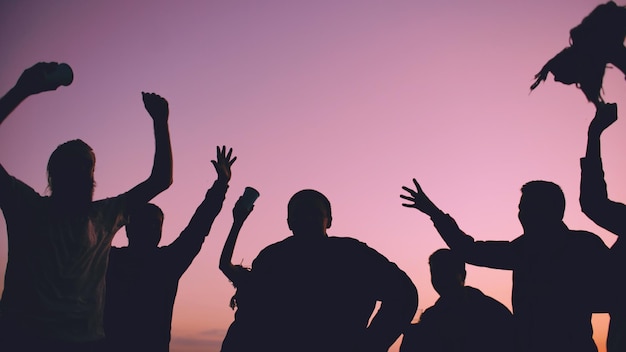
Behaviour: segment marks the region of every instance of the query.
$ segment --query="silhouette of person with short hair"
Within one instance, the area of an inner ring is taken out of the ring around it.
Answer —
[[[7,223],[9,252],[4,289],[0,303],[0,351],[90,351],[101,348],[104,335],[102,318],[104,306],[105,274],[111,242],[115,234],[126,222],[128,212],[151,199],[169,187],[172,182],[172,161],[168,122],[168,101],[155,94],[142,93],[145,107],[153,120],[156,148],[152,172],[147,179],[127,192],[115,197],[93,201],[95,155],[90,147],[80,139],[61,144],[51,155],[48,165],[49,196],[41,196],[30,187],[11,175],[0,164],[0,205]],[[23,72],[17,83],[0,101],[0,123],[28,96],[58,88],[46,78],[46,74],[57,69],[58,63],[38,63]]]
[[[531,90],[535,89],[540,83],[546,80],[548,73],[553,73],[555,81],[567,84],[574,84],[582,90],[588,100],[597,106],[604,103],[600,93],[602,88],[604,74],[607,64],[611,63],[626,74],[626,48],[623,43],[626,38],[626,7],[618,6],[612,0],[605,4],[599,5],[577,26],[570,30],[570,45],[546,63],[539,73],[535,75],[536,82],[531,86]]]
[[[179,280],[197,255],[215,219],[221,210],[231,175],[231,166],[237,158],[231,158],[232,151],[217,147],[217,160],[212,160],[218,177],[195,212],[189,223],[177,239],[168,246],[158,247],[162,232],[163,214],[160,208],[152,204],[146,204],[131,213],[126,229],[129,246],[121,248],[113,247],[110,252],[107,276],[107,291],[105,309],[105,327],[107,348],[111,351],[169,351],[171,323],[174,302],[177,292]]]
[[[597,351],[592,335],[591,314],[599,309],[594,292],[601,283],[599,276],[609,250],[599,237],[589,232],[569,230],[562,220],[565,208],[565,198],[559,186],[548,181],[531,181],[522,186],[518,217],[525,233],[512,241],[477,241],[460,230],[453,218],[443,212],[429,199],[414,178],[415,190],[403,186],[408,195],[400,195],[407,201],[403,206],[417,209],[430,216],[437,230],[446,244],[469,264],[497,269],[512,270],[513,274],[512,304],[520,351]]]
[[[328,236],[327,231],[332,222],[330,202],[323,194],[314,190],[302,190],[294,195],[289,202],[287,222],[293,235],[264,249],[253,262],[248,289],[238,307],[235,317],[235,328],[231,326],[222,346],[222,352],[233,351],[387,351],[413,318],[417,305],[417,290],[407,275],[394,264],[365,244],[352,238]],[[380,308],[368,324],[377,301],[381,301]],[[238,286],[237,295],[243,292]]]
[[[472,351],[491,352],[512,351],[514,347],[513,317],[510,311],[498,301],[485,295],[478,289],[465,285],[465,262],[450,249],[439,249],[430,256],[429,261],[432,285],[440,297],[433,306],[429,308],[421,315],[419,323],[413,324],[405,331],[400,351],[407,352],[427,351],[432,352],[453,352]]]
[[[604,288],[607,299],[610,303],[610,322],[607,340],[607,351],[611,352],[620,351],[626,351],[626,302],[624,298],[626,294],[626,289],[623,284],[618,278],[622,276],[626,268],[626,205],[609,199],[602,164],[600,148],[600,134],[617,120],[617,104],[599,105],[596,114],[589,127],[586,155],[581,160],[581,180],[580,203],[583,212],[595,223],[618,236],[617,240],[610,249],[610,266],[608,270],[608,287]]]

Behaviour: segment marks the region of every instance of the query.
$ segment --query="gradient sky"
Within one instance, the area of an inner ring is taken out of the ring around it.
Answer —
[[[409,273],[420,293],[419,310],[432,306],[437,297],[430,283],[427,258],[435,250],[445,246],[426,215],[401,207],[401,187],[416,177],[434,202],[457,219],[460,227],[477,239],[513,239],[522,233],[516,214],[522,184],[533,179],[551,180],[562,186],[568,202],[564,221],[572,228],[594,231],[610,246],[616,237],[592,224],[581,212],[578,204],[580,172],[578,159],[584,154],[587,128],[595,111],[577,88],[553,82],[552,76],[530,95],[529,90],[534,74],[554,55],[568,44],[568,32],[600,2],[591,0],[463,1],[368,0],[264,1],[45,1],[13,0],[0,2],[0,95],[10,89],[24,69],[39,61],[69,62],[75,72],[73,85],[27,99],[0,127],[0,160],[8,171],[43,194],[46,190],[45,166],[50,153],[62,142],[80,137],[94,148],[96,155],[96,199],[121,194],[149,176],[154,150],[151,120],[143,107],[140,91],[156,92],[169,100],[174,162],[174,186],[153,200],[165,213],[163,246],[170,243],[182,231],[216,175],[211,163],[217,144],[232,147],[237,158],[224,207],[195,262],[181,279],[173,317],[172,352],[217,351],[234,314],[227,305],[235,290],[218,269],[218,258],[232,220],[231,207],[247,185],[258,189],[261,195],[241,234],[233,259],[248,266],[263,247],[287,237],[286,204],[291,195],[304,188],[314,188],[328,195],[333,207],[333,225],[328,234],[355,237],[376,249]],[[620,120],[603,135],[603,156],[610,198],[626,202],[625,122]],[[467,282],[510,307],[511,272],[468,266]],[[622,73],[607,69],[604,88],[605,100],[619,103],[621,118],[626,107],[626,84]],[[0,278],[4,278],[7,256],[6,226],[0,215]],[[607,315],[594,315],[596,338],[602,352],[606,335]],[[115,246],[127,245],[123,230],[114,239]]]

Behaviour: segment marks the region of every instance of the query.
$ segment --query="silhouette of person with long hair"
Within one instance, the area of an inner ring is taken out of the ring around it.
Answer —
[[[50,196],[41,196],[30,187],[12,176],[0,164],[0,205],[7,223],[9,252],[4,289],[0,303],[0,350],[7,351],[89,351],[101,348],[104,336],[103,319],[105,288],[105,274],[111,242],[115,234],[126,222],[128,212],[151,199],[169,187],[172,182],[172,161],[168,122],[168,105],[166,100],[155,94],[142,93],[145,106],[153,121],[156,147],[152,172],[147,179],[127,192],[115,197],[93,201],[95,155],[91,148],[81,140],[73,140],[60,145],[51,155],[47,168]],[[0,123],[22,102],[31,95],[58,88],[45,77],[58,67],[58,63],[38,63],[23,72],[17,83],[0,101]]]
[[[352,238],[328,236],[327,231],[332,222],[330,201],[322,194],[314,190],[301,190],[289,200],[287,222],[293,235],[264,249],[253,262],[249,278],[250,282],[244,299],[239,302],[240,287],[238,287],[238,307],[235,317],[236,330],[231,326],[222,346],[223,351],[386,351],[409,324],[417,308],[417,290],[407,275],[394,264],[365,244]],[[381,301],[380,308],[369,322],[377,301]]]
[[[235,295],[231,298],[230,307],[233,309],[244,306],[244,317],[240,317],[231,324],[227,333],[227,338],[223,342],[222,351],[238,351],[250,349],[249,342],[240,338],[239,325],[242,325],[241,320],[245,319],[246,303],[250,299],[246,299],[245,295],[251,293],[250,285],[252,280],[250,268],[245,267],[240,264],[232,264],[232,258],[235,245],[243,224],[253,210],[253,205],[247,206],[243,200],[243,197],[240,197],[233,208],[233,223],[225,243],[220,257],[219,268],[230,281],[237,290]]]
[[[466,270],[464,261],[451,250],[447,249],[439,249],[430,256],[429,261],[432,285],[440,296],[434,305],[426,310],[420,317],[419,323],[413,324],[405,331],[400,352],[416,352],[420,351],[437,352],[461,352],[466,351],[497,352],[514,350],[514,336],[513,317],[511,313],[504,305],[475,288],[465,285]]]
[[[626,74],[626,48],[623,43],[626,38],[626,7],[618,6],[612,0],[605,4],[599,5],[576,27],[570,30],[570,46],[563,50],[545,64],[541,71],[534,76],[536,80],[531,87],[532,91],[542,82],[546,80],[548,73],[553,73],[555,81],[567,84],[574,84],[582,90],[588,100],[596,105],[604,103],[601,94],[603,79],[607,64],[612,64]]]
[[[160,208],[153,204],[148,203],[132,211],[126,229],[129,246],[121,248],[111,247],[106,281],[107,289],[104,320],[105,324],[106,342],[109,351],[169,351],[171,323],[174,302],[177,292],[179,280],[197,255],[215,219],[221,210],[231,175],[231,166],[237,158],[231,158],[232,149],[218,148],[216,160],[211,161],[217,173],[217,179],[208,191],[187,226],[176,240],[169,245],[158,247],[162,234],[163,214]]]
[[[429,199],[414,178],[415,190],[405,187],[401,187],[409,194],[400,196],[411,203],[403,203],[403,206],[417,209],[429,216],[444,241],[468,264],[513,271],[512,303],[520,351],[597,351],[592,335],[591,314],[599,309],[593,293],[601,283],[598,273],[605,267],[602,263],[608,255],[608,249],[599,237],[589,232],[569,230],[562,220],[565,208],[565,199],[561,188],[552,182],[542,181],[531,181],[522,186],[518,217],[525,233],[512,241],[476,241],[460,229],[452,217],[444,213]]]
[[[607,294],[611,305],[609,309],[610,321],[607,343],[608,352],[626,351],[626,302],[624,298],[626,294],[626,289],[619,279],[626,269],[626,205],[609,199],[602,165],[600,143],[600,135],[617,120],[617,104],[599,105],[596,114],[589,127],[586,154],[581,160],[581,181],[580,202],[583,212],[598,225],[617,235],[618,239],[610,249],[610,256],[611,260],[609,268]]]

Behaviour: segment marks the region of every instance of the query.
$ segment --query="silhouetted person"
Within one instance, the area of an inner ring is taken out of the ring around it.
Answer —
[[[0,205],[7,223],[9,252],[4,289],[0,303],[0,351],[89,351],[99,346],[104,336],[102,317],[104,305],[106,265],[113,235],[126,223],[128,211],[145,203],[170,186],[172,179],[172,159],[167,119],[169,114],[167,101],[157,95],[143,93],[144,104],[154,123],[156,148],[152,172],[146,180],[127,192],[116,197],[93,201],[95,154],[84,141],[74,140],[62,144],[52,153],[47,167],[50,196],[41,196],[30,187],[10,175],[0,165]],[[0,101],[0,121],[4,120],[17,105],[30,95],[57,88],[45,79],[46,74],[57,67],[57,63],[39,63],[24,71],[15,86]]]
[[[493,352],[514,351],[514,340],[513,317],[510,311],[498,301],[485,295],[478,289],[465,285],[465,262],[449,249],[439,249],[430,256],[429,261],[432,285],[440,297],[433,306],[429,308],[421,315],[419,323],[413,324],[405,331],[400,352],[416,352],[420,351],[435,352],[459,352],[470,351]]]
[[[304,190],[295,194],[289,202],[287,222],[293,235],[264,249],[252,263],[249,291],[241,298],[241,286],[237,290],[238,308],[235,317],[236,330],[231,327],[222,346],[223,351],[386,351],[408,325],[416,310],[417,302],[417,292],[414,285],[405,273],[383,256],[363,243],[349,237],[329,237],[326,232],[332,221],[330,202],[324,195],[314,190]],[[377,301],[381,301],[381,307],[368,325]]]
[[[237,290],[235,295],[231,299],[230,305],[233,310],[236,307],[241,307],[243,302],[244,312],[247,308],[245,303],[251,300],[246,298],[245,295],[250,294],[252,290],[250,286],[252,278],[250,269],[239,264],[232,264],[232,256],[234,251],[234,247],[243,224],[255,206],[247,206],[240,196],[233,209],[233,223],[224,246],[220,257],[219,268],[224,274],[233,284]],[[227,333],[228,339],[224,341],[222,351],[238,351],[252,348],[248,345],[251,341],[244,341],[240,337],[242,333],[239,327],[243,323],[236,321],[231,324]]]
[[[626,49],[623,44],[626,37],[626,7],[617,6],[615,2],[609,1],[608,3],[597,6],[579,25],[570,31],[570,46],[563,50],[544,65],[540,72],[535,75],[536,82],[531,86],[531,90],[535,89],[539,84],[547,78],[548,73],[552,72],[556,81],[566,84],[576,84],[583,92],[588,100],[596,105],[604,103],[600,93],[602,88],[603,78],[607,64],[612,64],[626,74]]]
[[[231,158],[232,151],[217,147],[217,161],[212,160],[218,177],[195,212],[189,223],[177,239],[168,246],[158,247],[162,233],[163,214],[160,208],[152,204],[142,206],[130,213],[129,222],[126,226],[128,246],[122,248],[112,247],[109,257],[109,265],[107,273],[107,291],[105,309],[105,322],[106,342],[109,351],[169,351],[171,323],[174,302],[177,292],[179,280],[199,252],[214,220],[221,210],[231,175],[231,166],[237,158]]]
[[[597,351],[592,335],[591,314],[599,309],[593,293],[601,282],[598,275],[609,250],[599,237],[589,232],[569,230],[562,220],[565,208],[565,198],[559,186],[548,181],[531,181],[522,186],[518,217],[525,233],[512,241],[477,241],[460,230],[454,219],[440,210],[426,195],[414,178],[415,190],[403,187],[409,194],[400,196],[411,202],[402,206],[415,208],[430,216],[441,237],[467,264],[513,271],[512,305],[521,351]]]
[[[242,292],[247,290],[243,287],[249,285],[251,278],[250,269],[238,264],[232,264],[232,257],[235,244],[243,224],[253,209],[255,207],[245,200],[242,195],[237,201],[233,209],[233,223],[224,246],[220,257],[219,268],[224,274],[233,284],[237,288],[242,288]],[[234,309],[237,305],[236,294],[231,300],[230,306]]]
[[[626,351],[626,288],[621,279],[626,271],[626,205],[608,199],[607,187],[604,178],[600,149],[600,137],[602,132],[617,120],[617,104],[607,104],[598,106],[597,113],[589,127],[586,155],[581,161],[582,174],[581,183],[580,203],[583,211],[588,217],[598,225],[619,236],[617,240],[611,248],[611,259],[608,277],[610,285],[605,288],[608,299],[611,305],[609,309],[611,319],[607,341],[607,348],[608,352],[621,351]]]

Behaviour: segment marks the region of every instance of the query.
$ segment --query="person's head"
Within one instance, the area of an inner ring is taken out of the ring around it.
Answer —
[[[310,237],[325,236],[327,228],[330,228],[332,220],[330,201],[321,193],[312,189],[307,189],[298,192],[292,196],[288,204],[288,226],[295,236]]]
[[[131,211],[129,215],[129,221],[126,227],[126,232],[128,239],[128,244],[130,248],[142,250],[157,248],[162,236],[162,227],[164,216],[162,210],[157,206],[150,203],[146,203]]]
[[[431,282],[434,288],[441,297],[452,295],[461,291],[464,286],[466,277],[465,262],[453,251],[449,249],[439,249],[432,254],[429,258],[430,271],[431,275]]]
[[[92,201],[95,184],[94,178],[95,160],[95,155],[91,147],[81,140],[75,139],[64,143],[58,146],[50,156],[47,167],[48,181],[48,187],[53,197],[71,202]]]
[[[527,183],[521,188],[522,194],[519,205],[519,210],[518,217],[525,231],[532,231],[543,227],[562,222],[565,209],[565,198],[563,192],[559,186],[554,183],[546,181],[532,181]]]

